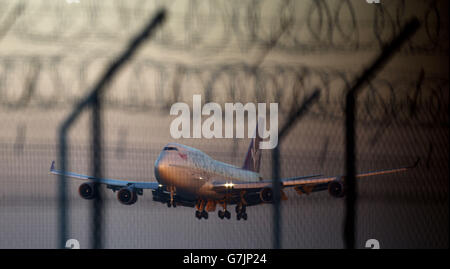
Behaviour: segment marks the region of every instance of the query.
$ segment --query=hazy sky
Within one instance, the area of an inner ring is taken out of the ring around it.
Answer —
[[[192,103],[192,94],[202,94],[204,100],[219,102],[278,102],[280,106],[280,127],[290,111],[317,87],[321,90],[321,97],[304,120],[295,127],[282,146],[283,176],[320,173],[331,175],[343,173],[343,94],[346,87],[378,55],[383,44],[391,39],[412,16],[417,16],[423,26],[361,94],[358,103],[358,171],[408,165],[420,156],[423,164],[415,173],[391,177],[382,177],[362,183],[358,225],[358,246],[362,247],[366,239],[377,237],[385,247],[448,247],[448,210],[448,1],[383,1],[380,7],[362,0],[298,1],[78,1],[0,1],[0,185],[0,248],[56,247],[57,203],[56,179],[46,174],[51,161],[56,158],[58,126],[74,105],[91,87],[107,64],[126,46],[128,41],[161,6],[168,10],[167,21],[112,82],[106,96],[104,144],[105,148],[105,173],[108,177],[153,181],[153,164],[160,149],[168,142],[178,142],[197,147],[217,159],[241,166],[249,140],[173,140],[169,134],[169,106],[178,101]],[[121,206],[112,193],[108,193],[106,247],[183,248],[271,248],[271,206],[249,208],[249,222],[221,221],[213,213],[208,221],[197,221],[191,208],[168,209],[165,205],[153,203],[150,191],[132,207]],[[292,191],[283,209],[283,246],[290,248],[338,248],[343,246],[341,233],[343,201],[330,198],[327,193],[299,197]],[[71,169],[88,173],[89,115],[84,114],[71,130]],[[89,236],[88,203],[77,196],[78,182],[71,184],[70,232],[86,246]],[[264,152],[262,175],[270,178],[270,152]]]

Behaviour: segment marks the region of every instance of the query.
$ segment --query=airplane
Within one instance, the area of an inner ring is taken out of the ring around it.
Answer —
[[[251,141],[242,167],[238,167],[215,160],[200,150],[185,145],[174,143],[168,143],[161,151],[154,165],[154,173],[157,182],[140,182],[124,180],[100,178],[99,179],[89,176],[55,169],[55,161],[51,163],[50,173],[56,175],[64,175],[75,179],[88,180],[79,186],[79,193],[82,198],[89,200],[94,198],[97,192],[94,186],[94,181],[103,184],[117,194],[118,201],[125,205],[131,205],[137,202],[139,196],[143,195],[143,190],[152,190],[153,200],[165,204],[169,207],[183,206],[196,208],[195,215],[198,219],[208,219],[208,212],[215,212],[217,204],[223,208],[218,211],[218,218],[223,219],[230,219],[231,214],[227,209],[227,205],[236,205],[235,210],[237,220],[247,220],[246,207],[269,203],[273,203],[272,179],[264,180],[259,172],[262,152],[258,145],[261,139],[256,126],[256,135]],[[300,195],[327,190],[332,197],[344,197],[346,193],[345,176],[324,177],[320,175],[308,175],[281,179],[281,200],[288,199],[282,189],[292,187]],[[412,166],[357,174],[356,179],[372,176],[402,172],[417,167],[420,158]]]

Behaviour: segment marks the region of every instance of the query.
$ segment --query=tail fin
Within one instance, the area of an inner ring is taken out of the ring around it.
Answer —
[[[262,125],[261,126],[263,130],[265,127],[265,121],[263,118],[259,118],[259,119],[256,125],[255,136],[251,141],[248,149],[242,169],[249,170],[255,172],[259,172],[260,168],[261,153],[261,149],[259,148],[260,140],[261,142],[261,137],[259,133],[258,125]]]

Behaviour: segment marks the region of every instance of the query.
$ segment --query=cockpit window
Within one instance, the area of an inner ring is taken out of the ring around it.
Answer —
[[[179,150],[175,147],[167,146],[166,148],[165,146],[163,150],[168,150],[166,151],[173,150],[177,151]]]

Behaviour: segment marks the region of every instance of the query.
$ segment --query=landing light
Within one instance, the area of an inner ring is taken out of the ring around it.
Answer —
[[[232,183],[225,183],[225,187],[227,188],[231,188],[235,185]]]

